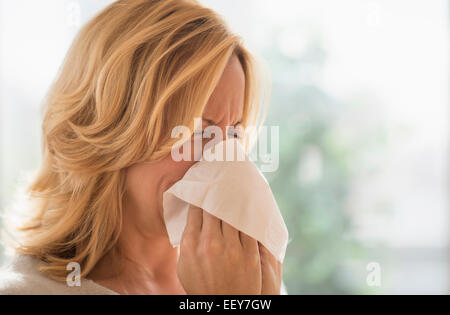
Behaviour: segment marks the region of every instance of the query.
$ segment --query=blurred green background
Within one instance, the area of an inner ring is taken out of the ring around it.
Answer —
[[[315,84],[298,82],[298,69],[314,66],[318,72],[326,61],[327,56],[321,41],[316,39],[307,43],[303,54],[293,57],[286,57],[279,49],[276,40],[281,35],[275,31],[267,40],[273,43],[263,54],[264,58],[270,62],[270,72],[272,76],[272,99],[275,104],[283,104],[283,106],[272,106],[269,111],[267,125],[281,125],[279,171],[266,174],[288,225],[291,241],[288,247],[287,256],[284,266],[285,282],[289,292],[313,294],[336,294],[363,293],[366,289],[364,283],[345,275],[349,262],[367,259],[366,248],[352,235],[353,227],[351,217],[346,211],[352,181],[356,165],[364,168],[363,162],[358,158],[360,153],[369,150],[381,150],[385,139],[381,125],[373,130],[360,130],[358,145],[339,138],[339,126],[336,120],[340,113],[353,110],[357,107],[367,106],[371,99],[361,99],[355,104],[341,103]]]

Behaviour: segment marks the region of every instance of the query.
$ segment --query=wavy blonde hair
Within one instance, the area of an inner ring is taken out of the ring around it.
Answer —
[[[237,55],[243,67],[246,79],[243,126],[257,125],[261,100],[254,59],[243,46],[239,38],[230,32],[222,19],[213,11],[191,0],[119,0],[110,5],[83,27],[70,49],[63,65],[45,100],[42,134],[43,148],[43,162],[36,177],[27,190],[33,203],[30,215],[18,229],[16,250],[20,253],[34,256],[46,262],[40,270],[56,280],[65,280],[67,263],[75,261],[81,264],[82,277],[88,275],[99,260],[117,244],[122,222],[122,199],[125,193],[125,169],[133,164],[145,161],[158,160],[168,155],[172,146],[177,140],[170,137],[172,128],[178,125],[188,126],[193,130],[194,117],[201,117],[203,110],[229,59],[233,54]]]

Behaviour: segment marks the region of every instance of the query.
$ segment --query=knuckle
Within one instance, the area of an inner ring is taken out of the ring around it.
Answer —
[[[251,254],[249,258],[250,263],[253,265],[259,265],[260,263],[260,257],[258,253],[256,252],[252,254]]]
[[[190,233],[184,233],[180,243],[180,250],[184,250],[183,249],[187,250],[191,250],[194,248],[196,243],[195,240],[194,236]]]
[[[227,255],[230,261],[233,262],[238,262],[241,258],[241,251],[235,246],[229,246],[227,249]]]
[[[223,245],[222,241],[215,237],[209,237],[203,241],[203,246],[202,246],[204,253],[208,256],[216,256],[223,251]]]
[[[260,265],[261,263],[260,257],[258,253],[257,252],[253,252],[251,253],[247,253],[245,259],[247,264],[250,266],[254,267]]]

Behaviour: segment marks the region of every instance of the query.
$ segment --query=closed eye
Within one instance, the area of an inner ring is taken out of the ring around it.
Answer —
[[[242,139],[241,132],[242,127],[238,126],[243,123],[243,120],[239,120],[239,121],[235,123],[232,127],[233,128],[227,128],[227,136],[232,137],[239,139]],[[212,135],[206,134],[204,130],[203,130],[193,133],[199,136],[203,136],[207,138],[208,138]],[[204,122],[205,122],[210,126],[217,126],[217,124],[212,120],[204,118],[202,118]],[[237,130],[238,132],[235,131]]]

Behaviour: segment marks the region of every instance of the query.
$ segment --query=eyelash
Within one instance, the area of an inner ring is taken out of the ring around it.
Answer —
[[[232,135],[233,134],[228,134],[229,136],[233,136],[234,138],[241,139],[241,136],[239,134],[235,133]]]
[[[203,129],[202,131],[198,131],[194,132],[194,135],[197,136],[201,135],[203,137],[205,135],[205,131]],[[230,134],[230,133],[226,135],[231,136],[238,139],[241,139],[241,136],[240,135],[236,133],[232,134]]]

